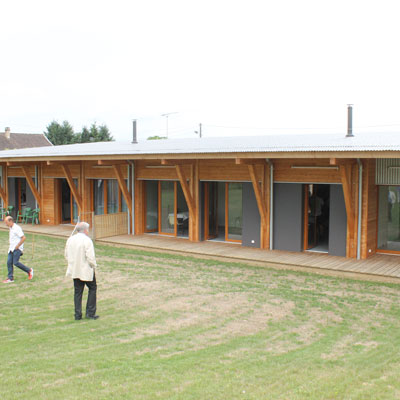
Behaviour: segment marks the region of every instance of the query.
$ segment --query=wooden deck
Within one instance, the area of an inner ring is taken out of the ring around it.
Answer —
[[[400,283],[400,257],[395,255],[377,254],[365,260],[348,259],[326,254],[306,252],[302,253],[275,250],[269,251],[241,246],[237,244],[210,241],[195,243],[186,239],[157,235],[146,234],[137,236],[129,235],[123,235],[110,237],[96,240],[100,243],[149,250],[154,250],[177,254],[183,254],[197,257],[249,263],[259,265],[306,271],[313,271],[329,275],[338,275],[361,279]],[[48,225],[22,225],[23,230],[27,233],[34,233],[67,238],[72,232],[75,226],[69,225],[49,226]],[[6,230],[5,226],[0,228]]]

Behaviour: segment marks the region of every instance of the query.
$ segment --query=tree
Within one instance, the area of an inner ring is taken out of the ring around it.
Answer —
[[[75,142],[75,135],[72,127],[67,121],[63,121],[62,125],[57,122],[58,121],[53,120],[47,127],[47,131],[43,133],[53,145],[61,145],[73,143]]]
[[[76,139],[75,143],[99,142],[110,141],[114,140],[109,131],[108,126],[104,125],[97,126],[94,122],[89,129],[85,126],[82,128],[82,132],[77,134],[75,139]]]
[[[157,136],[151,136],[146,139],[148,140],[157,140],[168,139],[165,137],[159,136],[155,135]]]
[[[89,129],[85,126],[83,127],[81,132],[75,133],[72,126],[65,120],[62,125],[56,121],[52,121],[47,127],[47,132],[44,133],[50,142],[54,145],[60,145],[78,143],[97,142],[110,141],[114,140],[109,131],[108,127],[104,125],[97,126],[94,122]]]

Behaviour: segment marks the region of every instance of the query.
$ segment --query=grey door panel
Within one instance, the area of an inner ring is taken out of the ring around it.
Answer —
[[[294,183],[274,183],[274,205],[273,216],[274,220],[273,231],[273,248],[279,250],[295,251],[299,252],[303,251],[303,185]]]
[[[329,227],[329,254],[339,256],[346,256],[346,245],[347,223],[347,218],[342,185],[330,184],[330,204]]]

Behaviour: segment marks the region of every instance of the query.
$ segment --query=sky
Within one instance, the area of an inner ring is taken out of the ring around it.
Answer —
[[[136,1],[68,0],[20,0],[0,3],[0,132],[8,125],[14,133],[42,133],[51,121],[69,121],[77,132],[93,123],[107,125],[116,140],[131,140],[133,119],[137,120],[139,141],[153,135],[166,136],[170,138],[195,138],[201,122],[203,137],[297,133],[347,133],[347,104],[354,104],[353,121],[355,134],[370,132],[400,132],[400,29],[398,0],[330,0],[229,1],[221,0],[148,0]]]

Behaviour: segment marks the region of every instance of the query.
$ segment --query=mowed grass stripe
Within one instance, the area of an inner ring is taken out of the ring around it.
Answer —
[[[367,398],[392,399],[400,396],[400,357],[397,350],[400,344],[400,329],[399,286],[350,280],[298,272],[280,270],[159,253],[97,245],[96,252],[99,263],[98,280],[98,312],[101,316],[100,321],[73,321],[73,283],[65,277],[64,240],[36,235],[32,249],[33,237],[28,234],[23,262],[35,269],[35,277],[30,283],[21,271],[15,270],[15,284],[1,286],[0,340],[1,380],[0,399],[277,399],[362,399]],[[4,256],[3,272],[6,276],[7,232],[0,232],[0,250]]]

